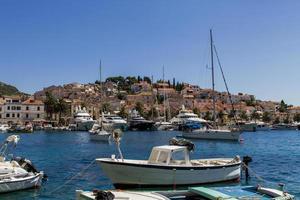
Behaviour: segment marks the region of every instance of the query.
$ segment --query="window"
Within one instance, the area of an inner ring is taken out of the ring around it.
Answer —
[[[20,116],[19,112],[17,115],[17,118],[21,117]]]
[[[168,156],[168,152],[161,151],[160,153],[157,161],[160,163],[166,163],[167,161]]]
[[[17,106],[17,110],[21,110],[21,107],[19,106]]]
[[[14,112],[12,115],[12,118],[16,117],[15,116]]]
[[[37,110],[40,111],[40,107],[38,105]]]
[[[29,110],[29,106],[26,106],[26,110]]]
[[[40,118],[40,114],[37,114],[37,118]]]
[[[0,107],[0,111],[2,111],[2,107]]]
[[[7,110],[10,110],[10,106],[9,107],[8,105]]]
[[[10,114],[8,112],[6,115],[6,118],[9,118],[10,116]]]
[[[0,118],[1,120],[2,116],[0,113]]]
[[[26,118],[29,118],[29,116],[30,115],[26,114]]]

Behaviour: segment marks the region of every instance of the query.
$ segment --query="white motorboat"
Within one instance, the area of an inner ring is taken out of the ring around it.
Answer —
[[[89,131],[93,126],[96,121],[94,120],[93,119],[85,109],[80,109],[75,113],[74,117],[74,121],[75,125],[72,129],[78,131]]]
[[[90,140],[97,141],[108,141],[111,135],[111,133],[104,130],[99,130],[93,133],[90,132]]]
[[[175,127],[174,126],[171,122],[156,122],[154,125],[158,131],[161,131],[174,130]]]
[[[187,123],[192,123],[196,124],[207,123],[207,121],[201,118],[196,114],[188,110],[186,110],[184,105],[182,105],[182,109],[180,110],[178,115],[170,120],[171,123],[175,125],[183,125]]]
[[[197,139],[207,139],[230,140],[239,140],[241,132],[237,130],[236,131],[225,129],[214,129],[200,128],[202,129],[197,129],[190,131],[186,131],[182,133],[182,135],[184,138]]]
[[[270,131],[270,127],[269,124],[262,122],[257,122],[256,131]]]
[[[107,113],[106,115],[105,113],[102,119],[102,124],[104,128],[109,130],[114,129],[120,129],[124,131],[128,129],[127,121],[120,117],[120,116],[109,114],[111,113]]]
[[[20,138],[19,136],[15,135],[10,135],[6,140],[0,149],[0,193],[10,192],[20,190],[32,188],[36,187],[40,187],[45,173],[37,171],[30,161],[24,158],[17,157],[13,158],[9,161],[6,160],[7,151],[10,145],[16,145]]]
[[[0,132],[7,132],[10,127],[8,124],[0,124]]]
[[[202,159],[190,160],[189,142],[187,146],[170,145],[158,146],[153,148],[148,160],[140,160],[122,159],[117,159],[113,154],[111,158],[99,158],[95,160],[102,168],[104,172],[110,179],[117,188],[131,187],[140,186],[138,187],[147,186],[165,186],[184,185],[199,184],[219,182],[239,180],[241,168],[241,162],[239,157],[231,158],[222,158]]]
[[[139,200],[176,200],[174,199],[187,200],[195,199],[200,200],[226,200],[224,199],[237,200],[241,199],[250,200],[256,200],[260,199],[271,200],[294,200],[296,197],[284,191],[260,186],[226,186],[224,187],[191,187],[186,190],[157,191],[135,191],[107,190],[96,190],[92,192],[79,190],[76,190],[76,200],[86,200],[109,199],[116,199]]]
[[[275,130],[297,130],[298,128],[298,126],[293,124],[278,123],[280,124],[276,124],[272,125],[272,128],[270,129]]]

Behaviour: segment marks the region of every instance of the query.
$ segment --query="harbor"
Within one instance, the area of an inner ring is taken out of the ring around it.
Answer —
[[[75,190],[81,190],[106,189],[113,189],[113,185],[109,178],[105,175],[99,165],[95,163],[95,158],[108,157],[112,154],[119,155],[114,142],[95,142],[90,140],[88,132],[53,132],[37,131],[32,134],[20,134],[21,139],[14,153],[16,155],[28,158],[41,170],[48,176],[48,180],[43,183],[41,188],[27,190],[11,193],[1,194],[1,199],[75,199]],[[242,134],[243,142],[237,142],[209,140],[192,140],[195,145],[195,151],[190,155],[193,159],[217,157],[251,156],[253,160],[248,166],[256,173],[250,172],[250,178],[248,183],[245,182],[245,176],[243,175],[240,183],[220,184],[222,186],[234,185],[238,184],[247,185],[255,185],[260,184],[267,187],[279,188],[278,183],[283,183],[285,190],[299,198],[299,177],[296,172],[300,171],[298,158],[300,150],[298,144],[299,132],[291,130],[289,131],[250,132]],[[147,159],[153,147],[168,144],[170,139],[179,135],[178,131],[166,131],[137,132],[125,132],[122,138],[120,146],[123,154],[125,158],[134,159]],[[0,134],[1,140],[5,140],[8,134]],[[173,187],[163,189],[173,190]],[[179,187],[175,189],[184,189],[184,187]]]
[[[0,200],[295,200],[300,199],[300,99],[299,86],[300,60],[297,54],[300,50],[299,1],[194,1],[159,0],[145,1],[129,0],[104,1],[76,1],[72,0],[50,1],[27,0],[23,1],[0,1]]]

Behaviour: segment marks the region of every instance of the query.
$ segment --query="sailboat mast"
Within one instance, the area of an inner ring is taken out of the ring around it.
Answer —
[[[102,60],[100,59],[99,71],[100,85],[100,99],[101,103],[100,105],[101,107],[100,112],[101,110],[101,114],[100,125],[102,131],[103,129],[103,106],[102,102],[103,100],[103,96],[102,92],[103,94],[102,83]]]
[[[164,122],[166,122],[166,93],[164,85],[165,83],[165,75],[164,64],[163,67],[163,88],[164,94],[163,92],[164,96],[164,105],[163,103],[164,109],[163,107],[164,111]]]
[[[99,72],[100,78],[100,93],[101,91],[100,95],[102,96],[102,62],[100,58]]]
[[[213,114],[212,118],[213,118],[214,125],[215,127],[216,119],[216,115],[215,102],[216,104],[215,95],[215,89],[214,74],[214,65],[213,50],[213,44],[212,29],[210,29],[210,40],[211,56],[211,63],[212,79],[212,92],[213,108]]]

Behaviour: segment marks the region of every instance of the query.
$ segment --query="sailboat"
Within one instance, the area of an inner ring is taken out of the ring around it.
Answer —
[[[102,111],[101,115],[101,118],[100,127],[95,130],[90,132],[90,140],[99,141],[108,141],[111,135],[111,133],[110,133],[105,130],[104,131],[103,124],[104,118],[104,114]],[[101,97],[102,95],[102,78],[101,74],[102,68],[102,63],[100,59],[100,87]],[[100,109],[102,110],[102,108]],[[101,99],[102,101],[102,98]]]
[[[198,129],[193,130],[191,131],[183,132],[182,135],[184,138],[205,139],[227,140],[239,140],[239,139],[241,132],[239,129],[233,129],[231,130],[226,128],[224,129],[220,129],[220,128],[216,126],[216,100],[215,93],[214,72],[214,50],[216,51],[215,47],[213,43],[212,30],[210,30],[210,46],[211,60],[212,80],[212,88],[213,108],[213,127],[209,126]],[[226,88],[230,98],[230,94],[228,90],[227,83],[226,83],[222,70],[222,73]],[[233,108],[233,103],[232,106]]]
[[[163,88],[163,95],[164,99],[163,104],[163,110],[164,112],[163,121],[156,122],[155,125],[156,129],[160,131],[173,130],[174,128],[175,127],[171,123],[167,121],[166,108],[166,93],[164,85]],[[165,77],[164,79],[165,75],[164,66],[163,67],[163,83],[165,83]]]

